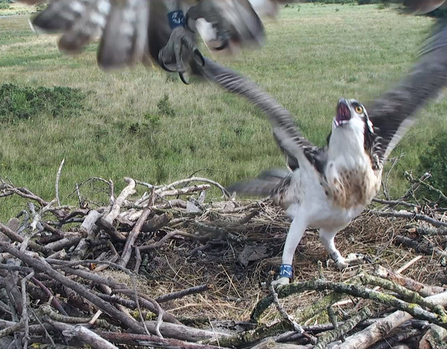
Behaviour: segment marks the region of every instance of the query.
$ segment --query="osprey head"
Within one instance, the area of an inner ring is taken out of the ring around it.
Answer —
[[[343,98],[340,98],[337,105],[336,111],[336,115],[334,119],[333,126],[333,131],[338,128],[345,128],[349,129],[363,133],[368,132],[373,133],[373,126],[368,116],[366,109],[362,104],[357,101],[353,99],[347,100]]]

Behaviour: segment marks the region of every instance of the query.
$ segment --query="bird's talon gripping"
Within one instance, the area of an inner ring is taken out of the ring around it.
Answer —
[[[179,72],[179,76],[181,80],[185,85],[189,85],[189,81],[187,81],[184,75],[184,72]]]
[[[285,285],[289,284],[291,279],[293,275],[293,269],[292,265],[288,264],[282,264],[280,268],[279,278],[271,283],[274,288],[279,287],[277,286]]]
[[[336,265],[336,266],[339,270],[343,270],[349,267],[357,266],[358,265],[363,264],[370,261],[370,258],[369,258],[362,254],[358,253],[352,253],[347,256],[347,258],[343,258],[342,256],[338,256],[336,259],[331,256]]]
[[[184,60],[188,60],[193,59],[203,67],[205,64],[205,59],[195,45],[194,40],[194,34],[189,25],[189,15],[184,16],[183,11],[178,10],[176,11],[172,11],[167,14],[168,16],[169,25],[172,30],[170,37],[166,45],[159,51],[158,58],[160,66],[165,70],[169,72],[177,72],[182,82],[186,84],[189,83],[185,77],[185,73]]]
[[[279,279],[275,280],[272,281],[271,284],[274,288],[276,288],[280,286],[287,285],[289,284],[291,279],[287,277],[280,277]]]
[[[203,56],[200,51],[196,48],[193,52],[194,52],[194,56],[196,61],[203,67],[205,66],[205,60]]]
[[[229,42],[231,42],[227,39],[222,39],[221,42],[221,44],[215,47],[212,48],[217,51],[221,51],[225,49],[229,46]]]
[[[159,63],[162,69],[168,72],[177,72],[177,70],[176,69],[172,69],[167,66],[164,61],[162,55],[162,51],[160,51],[158,57]]]

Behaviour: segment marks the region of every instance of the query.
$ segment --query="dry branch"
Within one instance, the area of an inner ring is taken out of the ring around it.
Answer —
[[[213,185],[222,190],[221,186],[212,181],[193,177],[164,186],[140,182],[153,191],[134,200],[129,196],[135,190],[135,181],[128,179],[127,186],[114,201],[112,185],[111,205],[90,210],[86,208],[48,208],[48,203],[39,210],[30,207],[13,223],[14,229],[0,224],[0,231],[5,235],[0,243],[0,330],[8,344],[20,339],[24,343],[62,343],[68,340],[73,346],[88,343],[94,347],[111,348],[122,345],[170,348],[308,348],[319,338],[317,349],[345,345],[340,341],[367,326],[379,326],[383,310],[405,310],[425,320],[412,321],[405,315],[404,327],[392,332],[393,328],[402,324],[401,319],[382,329],[381,335],[370,339],[372,344],[386,337],[399,346],[410,336],[422,336],[435,322],[445,327],[447,315],[443,308],[421,297],[445,290],[439,286],[426,285],[424,277],[427,269],[431,280],[442,280],[445,237],[445,225],[437,208],[399,200],[375,200],[387,209],[398,205],[411,208],[418,212],[376,212],[363,214],[353,225],[356,234],[352,239],[368,253],[377,252],[377,262],[387,253],[397,256],[385,268],[378,267],[374,278],[366,272],[353,276],[355,269],[340,273],[330,267],[317,269],[315,259],[328,258],[317,243],[314,231],[307,234],[306,258],[296,258],[302,280],[310,280],[278,289],[277,309],[282,313],[283,320],[264,325],[256,324],[240,325],[238,321],[208,321],[236,309],[243,319],[253,307],[253,319],[259,320],[261,315],[269,321],[279,317],[276,311],[265,311],[274,298],[264,297],[255,308],[252,303],[265,292],[257,286],[270,277],[283,245],[290,221],[267,200],[243,203],[232,200],[224,202],[204,202],[204,190]],[[414,265],[414,252],[391,244],[400,240],[403,231],[410,237],[418,237],[430,257],[420,256],[421,262]],[[17,188],[3,182],[0,186],[0,199],[20,192],[28,200],[37,201],[25,188]],[[389,268],[411,259],[404,267],[409,276],[392,273]],[[254,246],[255,258],[240,262],[248,247]],[[352,252],[353,246],[340,238],[340,250]],[[188,195],[188,202],[179,198],[169,201],[163,199],[169,195]],[[57,221],[43,221],[44,212],[51,212],[57,217]],[[30,222],[34,219],[41,227],[29,236]],[[431,224],[414,222],[409,228],[403,221],[409,219],[423,219]],[[298,302],[282,299],[299,291]],[[368,315],[366,304],[375,320],[360,321]],[[162,334],[165,339],[149,335],[145,327],[152,333]],[[362,239],[363,230],[372,230],[371,234]],[[143,321],[155,314],[159,321]],[[394,219],[390,220],[378,216],[389,215]],[[137,275],[123,266],[142,273]],[[45,255],[45,260],[32,251]],[[345,297],[350,301],[337,302]],[[333,324],[323,323],[329,318]]]
[[[427,222],[431,224],[436,227],[447,227],[447,222],[443,222],[436,219],[430,217],[426,215],[420,214],[413,212],[401,212],[403,211],[395,212],[386,212],[375,210],[369,210],[369,213],[371,213],[378,216],[385,217],[389,217],[404,218],[412,220],[419,220]]]
[[[306,290],[316,290],[320,291],[327,290],[332,290],[338,293],[343,293],[362,298],[376,301],[391,307],[403,310],[418,318],[432,322],[441,326],[447,328],[447,317],[440,316],[424,309],[420,306],[416,304],[403,301],[392,295],[379,292],[369,288],[358,285],[332,282],[321,280],[314,280],[286,285],[279,287],[278,297],[283,298],[293,294],[300,293]],[[257,321],[261,315],[274,300],[274,297],[270,295],[259,301],[251,315],[252,320]]]
[[[443,287],[429,286],[394,272],[383,267],[379,265],[374,268],[374,274],[382,278],[387,279],[410,290],[412,290],[419,293],[420,295],[425,297],[444,292],[447,291]]]
[[[365,329],[346,339],[344,343],[336,347],[336,349],[365,349],[367,348],[376,342],[384,338],[385,335],[391,332],[391,330],[401,325],[406,321],[411,320],[411,314],[399,310],[384,318],[379,320]],[[447,306],[447,292],[428,297],[427,296],[426,300],[438,305]]]
[[[33,258],[25,253],[18,250],[13,247],[8,243],[4,242],[0,242],[0,250],[5,251],[18,258],[31,267],[38,271],[42,272],[71,289],[94,304],[100,309],[125,325],[137,333],[144,333],[144,329],[136,321],[131,321],[119,311],[112,307],[101,299],[90,292],[83,286],[64,276],[55,270],[47,263],[37,258]]]
[[[25,239],[20,235],[1,223],[0,224],[0,231],[13,241],[22,243]],[[49,254],[53,252],[52,250],[44,246],[42,246],[32,241],[28,241],[28,246],[32,249],[38,252],[41,252],[48,255]]]
[[[124,247],[123,252],[117,264],[125,268],[128,262],[129,262],[132,250],[135,242],[137,238],[144,223],[148,217],[152,210],[146,207],[143,212],[139,219],[127,238],[126,243]]]
[[[94,332],[81,325],[68,325],[64,323],[54,321],[50,319],[45,320],[56,329],[60,331],[69,343],[72,339],[79,340],[83,343],[97,349],[119,349],[117,347]]]

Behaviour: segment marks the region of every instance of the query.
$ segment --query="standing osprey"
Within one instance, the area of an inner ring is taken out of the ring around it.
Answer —
[[[62,31],[63,34],[59,41],[59,49],[73,53],[80,51],[96,37],[102,36],[98,52],[98,65],[103,68],[115,68],[133,64],[137,62],[148,62],[149,57],[166,70],[179,72],[181,79],[186,82],[183,76],[185,69],[183,61],[201,65],[205,64],[203,58],[196,46],[196,29],[201,34],[210,50],[232,50],[237,46],[260,45],[264,40],[265,34],[263,25],[258,15],[275,16],[278,3],[294,2],[285,0],[75,0],[54,0],[32,20],[31,25],[46,31]],[[38,3],[46,0],[21,0],[28,3]]]
[[[440,90],[447,85],[447,20],[440,20],[424,48],[423,54],[407,76],[395,88],[379,97],[368,110],[356,100],[339,99],[327,146],[323,148],[316,147],[302,135],[292,118],[291,113],[253,83],[232,71],[207,60],[204,68],[206,76],[229,91],[240,94],[262,109],[266,113],[273,128],[273,133],[277,143],[288,159],[289,171],[268,171],[252,181],[237,183],[228,190],[251,195],[270,195],[274,202],[282,206],[293,220],[290,227],[283,252],[279,278],[275,284],[288,284],[292,275],[292,262],[295,251],[307,227],[318,228],[321,241],[339,268],[344,268],[354,261],[343,258],[335,246],[334,239],[337,232],[348,225],[352,219],[359,215],[372,200],[380,188],[383,163],[414,121],[416,112],[426,104],[429,99],[436,97]]]

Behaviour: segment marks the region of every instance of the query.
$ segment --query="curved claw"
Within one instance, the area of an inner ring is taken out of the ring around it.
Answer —
[[[189,81],[187,81],[184,75],[184,72],[179,72],[179,76],[181,80],[185,85],[189,85]]]
[[[195,58],[196,62],[198,57],[199,61],[198,63],[203,67],[204,65],[205,67],[205,60],[203,56],[200,51],[196,48],[195,48],[193,52],[195,56]]]
[[[217,51],[219,51],[223,50],[229,46],[229,41],[230,43],[229,39],[222,39],[221,43],[222,44],[216,47],[213,48]]]
[[[164,62],[161,54],[161,50],[158,55],[158,60],[160,65],[162,69],[168,72],[177,72],[177,70],[176,69],[172,69],[167,66]]]

